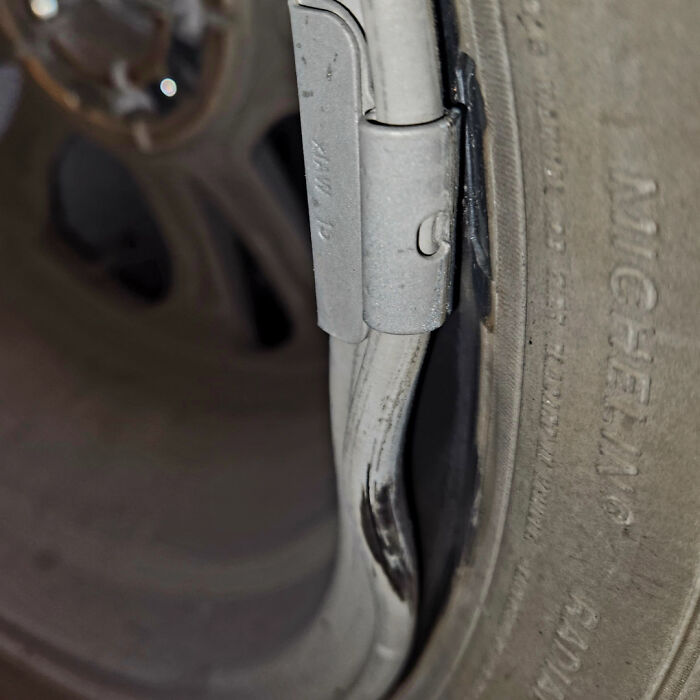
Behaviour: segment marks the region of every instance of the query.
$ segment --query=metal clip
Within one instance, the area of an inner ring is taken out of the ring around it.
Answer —
[[[459,113],[455,112],[428,124],[413,126],[387,126],[363,120],[361,127],[362,238],[364,294],[364,317],[367,324],[376,330],[394,334],[411,334],[431,331],[443,324],[450,310],[454,259],[455,214],[457,190],[457,146]]]
[[[299,92],[316,287],[319,327],[343,341],[357,343],[366,336],[367,326],[386,333],[411,334],[431,331],[443,324],[451,308],[451,292],[454,262],[454,236],[458,175],[458,112],[451,112],[435,122],[413,126],[387,126],[367,119],[373,107],[364,35],[351,14],[334,0],[290,0]]]

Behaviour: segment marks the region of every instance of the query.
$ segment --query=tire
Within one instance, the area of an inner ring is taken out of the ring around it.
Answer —
[[[425,652],[398,695],[402,698],[440,698],[642,700],[700,697],[700,602],[698,436],[700,365],[700,316],[697,309],[700,256],[696,228],[700,174],[700,86],[698,82],[700,5],[690,0],[660,4],[645,0],[593,0],[582,4],[547,0],[466,0],[456,2],[462,49],[474,59],[486,106],[488,123],[485,145],[494,287],[492,330],[482,329],[482,364],[477,435],[480,486],[471,531],[450,598]]]

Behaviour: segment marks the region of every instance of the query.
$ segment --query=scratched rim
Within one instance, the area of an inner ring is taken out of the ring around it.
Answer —
[[[107,499],[129,492],[130,507],[141,511],[147,522],[130,514],[127,525],[136,523],[138,530],[127,535],[134,545],[119,540],[105,557],[94,556],[98,548],[92,532],[93,520],[87,517],[83,536],[70,532],[60,516],[45,519],[50,531],[32,534],[42,548],[32,560],[35,570],[48,574],[45,578],[62,582],[61,610],[51,609],[39,619],[31,605],[26,608],[26,618],[19,627],[32,651],[32,661],[35,667],[62,685],[89,695],[101,697],[108,686],[116,696],[151,696],[160,692],[169,697],[189,697],[201,692],[222,696],[251,694],[255,697],[268,697],[271,693],[259,688],[272,688],[275,695],[289,677],[309,689],[303,696],[325,697],[324,688],[337,687],[338,665],[342,666],[342,683],[349,685],[355,682],[357,670],[365,665],[367,647],[377,647],[370,659],[367,685],[381,692],[393,681],[403,662],[403,654],[392,655],[382,642],[385,638],[391,646],[396,629],[382,621],[398,619],[404,611],[392,618],[397,608],[412,604],[393,595],[378,623],[372,614],[379,618],[380,602],[371,595],[371,586],[363,585],[355,590],[357,567],[351,567],[358,548],[359,541],[346,542],[344,572],[349,575],[336,576],[340,586],[327,586],[335,551],[334,506],[328,468],[331,462],[328,447],[327,408],[324,376],[318,372],[325,368],[320,335],[313,327],[308,249],[300,253],[300,242],[292,243],[281,237],[259,241],[265,232],[256,220],[257,230],[249,232],[239,228],[238,233],[251,248],[256,245],[260,264],[278,286],[294,324],[295,334],[282,346],[260,352],[260,348],[238,347],[232,362],[215,368],[215,378],[207,377],[207,371],[226,353],[227,337],[219,344],[202,328],[209,319],[193,318],[200,310],[202,286],[220,276],[213,270],[195,271],[195,279],[179,279],[187,276],[179,266],[191,264],[193,242],[186,240],[191,218],[184,215],[189,204],[213,229],[218,227],[209,220],[224,217],[228,223],[239,224],[246,214],[244,205],[226,207],[230,184],[245,190],[237,199],[245,199],[248,207],[258,202],[256,216],[263,219],[275,213],[264,211],[260,206],[262,198],[247,198],[267,175],[276,175],[266,171],[269,155],[249,148],[246,153],[263,172],[253,173],[243,157],[222,166],[222,151],[229,156],[220,140],[190,142],[182,154],[164,152],[157,157],[145,158],[140,153],[120,149],[117,153],[145,192],[154,211],[170,221],[162,231],[172,259],[174,288],[146,313],[129,316],[129,322],[116,329],[133,307],[112,289],[100,297],[83,285],[84,280],[66,280],[75,271],[68,269],[56,270],[55,250],[50,250],[48,256],[34,256],[31,251],[44,242],[41,235],[28,235],[27,227],[41,228],[40,221],[51,201],[34,192],[30,198],[40,204],[30,217],[24,209],[12,217],[12,223],[20,232],[10,243],[24,260],[6,275],[5,280],[9,286],[27,284],[39,276],[43,268],[49,268],[49,282],[32,285],[21,308],[43,336],[37,344],[54,342],[53,333],[74,329],[73,324],[63,322],[66,306],[76,308],[77,319],[91,338],[93,350],[89,359],[107,365],[108,373],[123,377],[125,372],[140,391],[154,391],[159,399],[166,399],[186,387],[182,401],[194,400],[195,408],[204,401],[207,412],[211,411],[204,396],[216,385],[215,403],[241,400],[247,409],[227,431],[228,436],[238,428],[238,443],[231,441],[226,450],[219,445],[213,460],[210,455],[204,464],[216,466],[228,454],[243,455],[248,461],[272,465],[279,462],[271,453],[283,450],[288,466],[304,466],[307,460],[299,459],[297,452],[314,461],[307,480],[296,470],[289,470],[288,476],[293,483],[280,489],[277,497],[295,510],[305,505],[315,511],[312,524],[296,522],[269,511],[276,503],[256,498],[255,487],[246,499],[244,484],[238,483],[238,489],[224,488],[214,478],[209,496],[217,498],[238,496],[237,508],[227,507],[227,518],[238,515],[230,529],[244,535],[241,542],[232,543],[228,527],[217,527],[201,545],[202,549],[234,547],[233,561],[198,562],[175,556],[171,550],[178,547],[181,525],[171,522],[161,527],[160,519],[167,520],[169,514],[160,512],[165,507],[159,501],[154,511],[149,499],[150,491],[131,486],[108,489]],[[272,84],[266,63],[269,56],[264,41],[259,41],[258,54],[248,55],[248,64],[255,67],[255,80],[249,80],[246,87],[263,102],[265,121],[261,121],[247,100],[245,110],[237,111],[236,129],[229,129],[225,137],[234,141],[234,149],[258,143],[274,117],[290,105],[283,99],[295,85],[290,76],[291,61],[285,61],[286,71],[278,84]],[[145,342],[148,351],[165,349],[176,356],[185,356],[190,364],[199,364],[191,357],[204,345],[208,356],[200,358],[205,365],[197,380],[189,380],[194,368],[188,367],[187,376],[172,376],[172,358],[161,357],[156,369],[146,358],[139,368],[123,367],[125,346],[141,348]],[[43,145],[54,154],[54,140],[60,140],[66,124],[58,120],[48,120],[48,128],[36,130],[40,137],[32,146],[31,167],[17,185],[30,190],[37,175],[49,169]],[[263,553],[259,558],[247,556],[250,552],[236,552],[234,548],[250,546],[252,528],[257,542],[271,527],[275,526],[288,541],[279,549]],[[194,435],[208,446],[221,440],[209,440],[213,431],[188,428],[173,435],[167,424],[157,426],[158,437],[164,434],[162,442],[179,444],[178,451],[188,452],[187,445]],[[28,102],[20,106],[16,121],[19,132],[30,114],[42,114],[36,106],[45,104],[47,97],[40,82],[28,88]],[[181,496],[174,499],[180,510],[202,501],[206,510],[206,500],[198,497],[197,490],[202,478],[194,471],[188,484],[186,479],[178,479]],[[103,586],[78,587],[65,583],[75,569],[87,580],[108,573],[106,583],[118,589],[117,599],[105,603]],[[109,486],[99,480],[70,479],[75,485],[71,508],[92,500],[92,490]],[[92,420],[99,422],[102,411],[114,414],[111,407],[102,407],[87,395],[84,404],[90,419],[76,423],[86,430],[88,442],[94,441]],[[339,611],[340,623],[334,627],[318,617],[317,608],[327,587],[334,610]],[[149,538],[154,528],[163,536],[162,530],[175,530],[175,542],[169,542],[163,551],[149,552]],[[266,5],[255,3],[261,34],[268,34],[271,7],[280,8],[280,3]],[[97,614],[85,617],[82,630],[65,626],[86,603]],[[132,426],[124,426],[127,438],[119,441],[118,450],[134,451],[130,459],[138,458],[139,446],[133,447]],[[36,295],[48,292],[55,295],[54,314],[46,318],[46,307],[39,309]],[[356,640],[342,642],[344,660],[338,656],[337,630],[359,631]],[[250,479],[263,491],[265,483],[280,487],[280,479],[259,472]],[[319,671],[305,665],[308,659],[317,660],[322,654],[332,663],[324,663],[324,679],[318,682]],[[182,184],[174,170],[180,156],[184,158],[189,180]],[[266,431],[281,421],[280,440],[266,440]],[[103,454],[102,466],[109,473],[117,473],[110,454]],[[205,513],[198,512],[190,521],[212,527]],[[70,450],[71,465],[61,464],[61,471],[81,464],[74,450]],[[276,416],[264,415],[263,409],[272,404],[270,394],[274,391]],[[11,133],[6,141],[8,153],[16,148],[15,133]],[[57,402],[67,404],[66,419],[71,423],[76,421],[70,410],[70,402],[62,398]],[[150,429],[142,427],[137,440],[150,440]],[[41,381],[54,392],[55,378],[49,375]],[[29,574],[23,583],[27,591],[38,582]],[[133,658],[120,652],[124,642],[130,649],[137,648]],[[316,653],[304,654],[304,641],[308,637]],[[178,303],[195,301],[180,317]],[[224,381],[234,392],[232,400],[218,383]],[[103,648],[98,661],[86,647]],[[148,478],[149,469],[137,469],[137,479]],[[112,393],[103,387],[100,395],[108,404]],[[252,600],[258,611],[246,622]],[[70,341],[63,338],[68,356],[74,353]],[[8,651],[12,652],[12,641],[0,638]],[[255,386],[255,378],[268,380],[264,386]],[[71,596],[73,589],[82,598],[78,604]],[[382,389],[367,384],[367,391],[376,393]],[[145,601],[149,597],[157,610],[150,610]],[[265,621],[264,627],[256,623],[256,613]],[[69,426],[61,426],[60,432],[70,435]],[[317,623],[304,630],[315,614]],[[239,329],[229,329],[237,342]],[[102,310],[99,320],[94,318],[96,307]],[[143,425],[148,426],[155,416],[149,415]],[[101,377],[93,376],[96,388],[101,382]],[[223,301],[215,293],[214,306]],[[261,593],[256,590],[261,582],[266,589]],[[32,439],[35,444],[43,444],[39,436]],[[257,454],[253,460],[253,443],[257,444]],[[101,525],[109,527],[112,521],[107,518]],[[129,463],[129,455],[122,455],[122,462]],[[231,478],[230,470],[224,470],[225,478]],[[236,623],[236,615],[243,618],[242,624]],[[15,635],[14,630],[8,630],[8,639]],[[16,197],[18,203],[26,202],[26,198]],[[18,378],[25,376],[25,371],[18,371]],[[33,601],[41,601],[41,595],[35,595]],[[285,20],[282,34],[289,29]],[[152,395],[143,404],[149,407]],[[302,537],[294,537],[302,527]],[[245,630],[246,636],[241,640],[241,629]],[[279,630],[280,625],[294,628]],[[196,299],[188,299],[188,290]],[[208,241],[214,248],[218,241]],[[256,580],[262,570],[266,575]],[[73,295],[74,303],[67,301]]]
[[[257,679],[264,688],[267,681],[266,676],[270,675],[266,670],[265,661],[265,653],[255,648],[258,642],[253,635],[242,644],[237,645],[225,640],[215,647],[199,644],[186,655],[170,653],[166,659],[160,656],[169,646],[157,635],[166,636],[168,644],[178,645],[185,636],[198,640],[202,633],[196,630],[188,635],[177,629],[178,625],[187,624],[190,617],[173,614],[167,615],[171,630],[164,625],[162,619],[158,620],[156,625],[140,622],[145,615],[129,614],[128,606],[123,610],[125,601],[121,600],[118,605],[109,606],[120,609],[114,611],[110,610],[102,612],[102,620],[97,617],[87,619],[85,625],[99,625],[98,631],[91,627],[85,641],[95,642],[103,648],[103,656],[97,663],[81,645],[82,641],[63,628],[61,622],[50,614],[38,623],[30,607],[27,611],[28,618],[23,626],[23,631],[32,649],[35,661],[47,675],[72,688],[78,688],[85,694],[100,695],[102,687],[117,679],[124,688],[115,689],[115,693],[124,695],[141,694],[149,695],[156,691],[166,693],[170,698],[178,695],[189,697],[200,689],[200,684],[210,685],[210,692],[225,693],[233,686],[248,693],[248,687],[253,692],[253,682],[247,683],[246,679],[258,675]],[[127,547],[125,552],[121,546],[117,547],[106,557],[106,561],[94,556],[95,542],[88,531],[82,540],[72,532],[73,547],[68,548],[60,546],[60,542],[52,541],[49,532],[35,538],[42,542],[42,548],[34,560],[35,567],[43,572],[50,572],[50,576],[59,580],[66,577],[65,571],[69,568],[80,569],[86,578],[96,574],[95,567],[104,572],[103,565],[107,565],[113,584],[118,587],[123,584],[125,588],[137,588],[141,594],[143,588],[148,593],[187,597],[203,587],[207,589],[197,602],[202,610],[197,610],[194,617],[219,615],[228,620],[227,629],[231,633],[230,619],[226,611],[220,612],[217,597],[226,599],[241,594],[243,598],[254,595],[251,589],[240,591],[241,566],[224,566],[224,571],[215,566],[203,567],[206,571],[200,574],[205,580],[200,580],[193,586],[191,579],[192,573],[187,571],[187,561],[183,562],[165,552],[158,552],[155,557],[144,552],[132,551]],[[139,175],[139,185],[150,194],[149,200],[153,208],[171,206],[177,215],[182,212],[181,207],[193,193],[197,199],[197,189],[205,189],[205,199],[212,197],[214,201],[204,203],[213,205],[214,210],[223,208],[223,202],[216,187],[225,173],[218,171],[213,181],[207,180],[206,173],[197,170],[197,158],[201,156],[201,152],[195,154],[187,153],[187,163],[196,181],[196,187],[192,187],[194,193],[189,192],[191,183],[178,191],[175,183],[168,180],[167,172],[176,162],[177,155],[165,154],[161,157],[147,160],[132,152],[120,153],[126,166]],[[273,589],[270,593],[278,592],[280,575],[283,579],[282,586],[304,586],[307,600],[301,612],[298,605],[293,606],[296,614],[297,632],[302,626],[301,619],[306,620],[310,618],[313,611],[308,595],[314,602],[318,602],[322,588],[320,584],[326,581],[331,559],[333,553],[329,543],[334,543],[329,535],[333,530],[326,511],[325,522],[313,532],[303,548],[305,556],[311,554],[314,559],[313,563],[294,561],[295,566],[291,566],[291,561],[283,565],[284,555],[278,556],[275,564],[267,564],[268,579],[273,578],[266,584]],[[299,308],[305,300],[297,298],[301,296],[298,290],[291,290],[298,292],[289,301],[290,307],[289,311],[296,314],[294,319],[297,325],[297,332],[287,346],[278,352],[288,351],[287,362],[298,362],[292,378],[282,377],[284,373],[280,368],[275,377],[275,388],[287,394],[287,400],[295,406],[294,398],[307,396],[309,392],[318,387],[315,380],[309,384],[308,380],[319,365],[307,366],[309,350],[313,350],[317,358],[315,340],[306,336],[308,318],[305,314],[301,317],[306,308]],[[367,586],[358,593],[352,589],[349,593],[357,599],[361,597],[366,598],[362,602],[365,620],[361,631],[365,637],[358,640],[359,644],[354,644],[353,653],[349,668],[350,674],[345,668],[343,683],[353,683],[354,675],[353,665],[363,662],[365,655],[363,649],[358,645],[365,643],[372,644],[377,632],[385,633],[390,645],[392,636],[395,632],[390,625],[383,625],[373,622],[371,615],[373,605],[376,612],[379,608],[377,599],[367,600],[365,593]],[[249,387],[253,375],[259,372],[269,376],[271,368],[275,366],[275,356],[268,351],[265,358],[255,357],[253,352],[243,353],[242,363],[246,370],[239,366],[237,371],[229,370],[229,379],[238,385],[239,390],[243,387],[242,394],[253,394]],[[150,656],[155,656],[161,677],[153,681],[148,675],[152,668],[138,668],[135,664],[129,665],[113,648],[109,638],[113,638],[116,632],[121,638],[126,637],[129,643],[137,646],[143,645]],[[382,646],[380,638],[374,646],[382,648],[375,651],[385,653],[377,653],[371,660],[387,667],[389,671],[381,671],[368,681],[380,693],[395,677],[403,660],[403,655],[397,655],[393,659],[388,647]],[[165,317],[173,313],[172,296],[169,292],[163,300],[158,299],[158,310],[150,315],[148,322],[157,337],[161,335],[159,326],[158,311]],[[20,235],[15,242],[29,260],[19,267],[22,271],[21,278],[29,281],[36,270],[29,270],[32,266],[29,240],[36,237]],[[343,610],[343,624],[337,627],[342,630],[352,629],[357,620],[349,617],[357,604],[349,604],[341,594],[337,607]],[[304,438],[297,420],[297,424],[288,426],[290,430],[278,444],[285,446],[285,453],[288,449],[287,444],[291,440],[289,432],[296,432],[295,439],[306,444],[318,445],[323,442],[316,439],[308,440]],[[178,265],[183,263],[187,256],[183,254],[179,255],[174,246],[174,236],[169,236],[170,232],[166,230],[166,241],[173,255],[174,281],[178,281]],[[102,320],[109,326],[115,321],[114,314],[118,315],[116,295],[112,294],[102,300],[93,299],[91,306],[102,301],[107,305],[115,305]],[[117,343],[107,352],[98,352],[101,361],[109,365],[115,360],[119,365],[119,355],[123,352],[122,343]],[[266,626],[268,641],[279,647],[289,641],[289,635],[270,632],[270,621]],[[139,334],[135,328],[123,329],[122,338],[128,338],[128,344],[140,344]],[[308,672],[306,668],[300,669],[298,664],[289,664],[282,672],[283,676],[298,678],[300,670]],[[290,606],[288,599],[285,605],[273,600],[268,606],[267,615],[276,617],[275,608],[282,609],[286,612]],[[104,330],[97,331],[92,325],[93,321],[87,321],[84,313],[80,313],[81,321],[97,336],[104,335]],[[324,687],[329,687],[329,683],[338,684],[332,679],[337,673],[332,665],[327,670]],[[22,123],[28,112],[36,112],[36,103],[28,105],[23,114],[21,109],[17,122]],[[60,518],[56,518],[59,522],[51,521],[53,533],[65,533],[65,525],[60,522]],[[246,519],[255,522],[254,516],[258,516],[258,521],[262,515],[245,509],[244,504],[240,504]],[[37,80],[39,91],[32,88],[35,98],[41,104],[41,90],[46,91],[46,85]],[[296,484],[302,491],[304,498],[313,500],[314,491],[300,484]],[[205,155],[211,159],[220,143],[209,147],[215,150],[207,150],[207,145],[199,144]],[[63,638],[61,646],[53,645],[45,639],[58,634]],[[76,504],[86,499],[80,488],[76,487],[74,497]],[[41,327],[47,324],[40,311],[32,321]],[[171,345],[175,352],[182,352],[183,348],[172,338],[164,344]],[[276,94],[265,81],[261,79],[262,91],[266,94]],[[56,292],[58,307],[65,307],[64,292]],[[298,497],[293,496],[293,491],[284,489],[284,497],[291,502],[297,501]],[[261,561],[254,561],[249,568],[254,572],[265,567]],[[253,404],[264,405],[268,398],[258,393]],[[205,334],[206,342],[200,335],[191,343],[208,345],[210,341]],[[16,275],[7,274],[7,280],[10,285],[18,283]],[[308,379],[303,391],[296,382],[301,381],[303,376]],[[309,682],[310,691],[318,694],[317,683]],[[62,597],[64,607],[69,608],[75,603]],[[244,658],[229,658],[237,651],[243,651]],[[158,562],[154,570],[149,571],[149,564],[155,558]],[[187,322],[184,328],[177,329],[188,335],[190,331]],[[52,386],[51,376],[43,380],[47,386]],[[121,446],[128,446],[132,441],[128,439],[121,442]],[[302,270],[292,269],[296,276],[302,276]],[[30,171],[43,170],[33,163]],[[110,458],[108,454],[104,458],[106,466],[110,464]],[[161,565],[168,571],[167,576],[160,572]],[[247,433],[258,434],[252,425]],[[93,125],[83,124],[94,134]],[[347,551],[353,556],[355,543]],[[92,405],[93,412],[99,414],[98,406]],[[28,588],[35,583],[29,575]],[[38,207],[37,216],[43,215],[42,207]],[[50,141],[55,134],[47,133],[46,138]],[[389,618],[394,612],[391,606],[393,596],[389,608]],[[90,601],[95,608],[99,608],[98,601]],[[366,640],[365,630],[369,630],[371,637]],[[204,206],[202,214],[206,217],[208,207]],[[323,623],[317,626],[325,635]],[[308,581],[310,566],[313,581]],[[245,667],[251,667],[251,672],[247,676]],[[41,262],[50,266],[52,261],[46,260]],[[63,314],[62,309],[55,319],[60,319]],[[344,646],[344,653],[349,651],[347,642]],[[27,217],[28,224],[37,223],[31,221],[32,217]],[[86,426],[89,439],[91,425]],[[165,590],[151,591],[154,586]],[[197,395],[198,402],[202,400],[200,391]],[[186,226],[188,222],[186,218],[180,224]],[[157,345],[162,339],[161,337],[154,339]],[[178,284],[173,284],[174,291],[178,291]],[[96,595],[97,591],[91,587],[91,594]],[[377,392],[372,385],[367,390]],[[207,547],[212,547],[212,541],[207,541]],[[397,592],[400,597],[405,597],[405,592],[401,593]],[[285,280],[277,280],[282,287]],[[369,607],[370,612],[369,621],[366,612]],[[212,167],[211,161],[207,161],[207,167]],[[138,379],[134,378],[141,385],[140,373]],[[302,420],[306,417],[302,415],[296,417]],[[321,649],[320,653],[327,653],[326,649]],[[227,568],[232,569],[226,577]],[[115,489],[114,495],[119,493],[119,489]],[[269,653],[274,656],[275,648]],[[251,128],[260,129],[257,124]],[[87,315],[90,315],[91,309],[87,309]],[[37,152],[41,153],[41,148],[36,148]],[[41,162],[41,154],[36,158]],[[236,449],[232,445],[230,453]],[[196,568],[192,562],[190,569]],[[93,556],[88,555],[91,548]],[[182,319],[176,319],[182,325]],[[266,422],[269,428],[270,418]],[[292,422],[290,418],[286,418],[287,422]],[[270,448],[274,448],[274,444],[270,443]],[[255,69],[262,69],[257,64]],[[68,211],[66,218],[71,218]],[[136,498],[137,507],[140,499]],[[233,590],[226,587],[233,585]],[[92,483],[93,487],[101,485]],[[181,230],[174,234],[182,234]],[[91,242],[83,239],[83,243]],[[36,197],[39,202],[42,197]],[[252,573],[247,578],[252,579]],[[167,605],[161,602],[161,607]],[[113,618],[118,613],[118,619]],[[27,312],[32,313],[31,307]],[[196,485],[190,484],[191,489]],[[90,569],[91,561],[94,566]],[[163,312],[164,307],[169,310]],[[224,529],[223,536],[227,534]],[[255,663],[254,658],[260,662]],[[79,675],[80,670],[85,671]],[[231,218],[236,218],[234,213]],[[179,381],[174,383],[179,386]],[[343,578],[353,578],[349,576]]]

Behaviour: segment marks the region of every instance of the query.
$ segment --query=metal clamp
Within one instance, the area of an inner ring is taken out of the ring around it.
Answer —
[[[451,308],[457,172],[458,111],[428,124],[403,127],[380,125],[366,119],[360,124],[362,207],[363,294],[364,316],[367,325],[379,331],[395,334],[411,334],[431,331],[443,324]]]
[[[357,343],[366,336],[367,327],[391,334],[413,334],[431,331],[443,324],[451,308],[455,217],[458,177],[458,112],[450,112],[437,121],[413,126],[389,126],[370,121],[373,104],[365,39],[353,16],[334,0],[290,0],[295,49],[315,274],[319,327],[343,341]]]

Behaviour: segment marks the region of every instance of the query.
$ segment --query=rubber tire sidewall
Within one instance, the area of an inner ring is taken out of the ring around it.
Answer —
[[[583,4],[548,0],[467,0],[458,3],[464,50],[474,58],[488,113],[487,143],[495,307],[493,332],[485,332],[481,409],[490,413],[479,429],[482,489],[475,517],[474,539],[458,572],[453,594],[421,663],[405,685],[403,697],[587,699],[700,698],[700,647],[698,554],[700,326],[697,304],[700,255],[697,239],[700,163],[699,5],[691,0],[674,0],[661,5],[650,0],[592,0]]]

